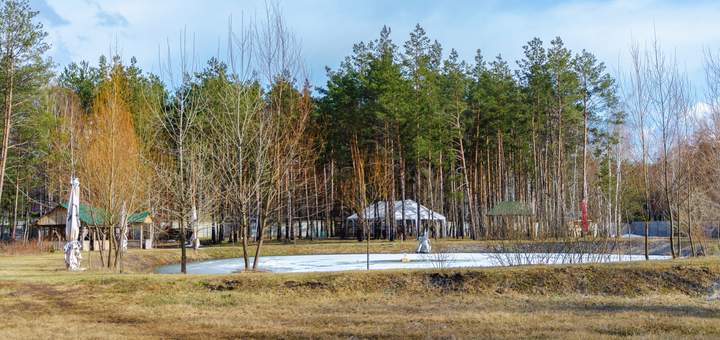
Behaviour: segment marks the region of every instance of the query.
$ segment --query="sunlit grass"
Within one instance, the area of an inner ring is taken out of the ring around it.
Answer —
[[[98,253],[90,254],[91,267],[83,272],[65,271],[62,253],[0,256],[0,337],[13,339],[36,338],[343,338],[538,338],[598,339],[622,337],[659,338],[715,338],[720,332],[720,301],[706,301],[704,291],[720,274],[720,261],[713,257],[667,261],[475,269],[359,271],[350,272],[285,274],[249,273],[222,275],[152,275],[152,267],[179,262],[179,248],[150,250],[132,250],[123,257],[127,275],[99,268]],[[355,241],[303,241],[293,245],[270,242],[263,255],[364,252],[366,244]],[[187,251],[191,260],[242,256],[241,247],[221,246]],[[412,252],[416,242],[391,245],[387,242],[371,241],[371,252]],[[478,242],[450,241],[451,245],[472,246]],[[83,252],[83,266],[88,267],[88,252]],[[659,284],[672,280],[673,285]]]

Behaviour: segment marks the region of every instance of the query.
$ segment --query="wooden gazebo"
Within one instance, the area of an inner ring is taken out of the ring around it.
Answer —
[[[486,232],[486,236],[489,236],[489,229],[491,217],[496,216],[502,216],[507,218],[512,221],[513,217],[518,216],[530,216],[531,221],[530,230],[530,237],[533,238],[535,237],[535,231],[534,214],[531,209],[528,208],[518,201],[502,201],[493,208],[486,213],[488,229],[487,227]]]
[[[33,225],[38,227],[38,231],[39,235],[49,237],[49,241],[64,241],[65,237],[65,223],[67,215],[67,204],[63,203],[58,205],[39,219]],[[97,226],[104,217],[104,210],[100,208],[83,205],[79,205],[79,219],[82,227],[87,228],[91,226]],[[142,236],[142,225],[154,223],[148,212],[130,214],[127,219],[127,222],[130,226],[138,224],[140,225]]]

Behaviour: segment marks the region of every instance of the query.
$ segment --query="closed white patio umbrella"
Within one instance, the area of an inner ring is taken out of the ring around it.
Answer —
[[[66,221],[66,243],[64,247],[66,267],[70,269],[79,268],[82,258],[80,250],[82,249],[81,243],[78,241],[80,229],[79,210],[79,180],[76,178],[72,178],[70,182],[70,190],[68,202]]]
[[[121,243],[121,250],[123,251],[127,251],[128,235],[126,206],[124,202],[123,205],[121,212],[120,221]]]

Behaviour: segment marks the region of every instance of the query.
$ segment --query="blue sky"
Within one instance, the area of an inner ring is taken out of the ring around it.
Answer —
[[[628,67],[628,47],[632,35],[642,43],[652,38],[654,29],[667,53],[675,53],[683,68],[687,68],[691,79],[700,88],[704,80],[702,65],[702,48],[720,50],[720,2],[713,1],[447,1],[349,1],[283,1],[284,17],[301,41],[312,83],[317,86],[324,86],[326,66],[336,69],[344,57],[351,54],[353,44],[377,38],[384,24],[392,29],[391,39],[401,47],[416,24],[420,24],[430,38],[441,43],[446,57],[452,47],[457,50],[461,59],[472,62],[477,48],[481,49],[486,61],[500,54],[516,69],[515,61],[522,58],[522,46],[534,37],[540,37],[547,45],[558,35],[575,54],[585,49],[607,64],[609,73],[618,66]],[[166,54],[168,42],[173,50],[177,51],[182,30],[187,29],[190,45],[194,33],[196,53],[203,62],[213,56],[226,60],[228,17],[232,15],[237,29],[243,15],[247,18],[264,10],[264,0],[193,1],[137,0],[108,1],[80,0],[30,0],[31,8],[40,11],[39,19],[45,26],[52,48],[49,53],[59,65],[58,71],[73,61],[89,60],[94,66],[100,56],[118,49],[126,62],[134,55],[143,71],[157,73],[159,66],[158,47]]]

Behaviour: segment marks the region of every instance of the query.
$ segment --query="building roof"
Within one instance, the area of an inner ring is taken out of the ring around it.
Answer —
[[[486,214],[488,216],[530,216],[534,215],[532,211],[528,208],[524,206],[521,202],[517,201],[502,201],[496,205],[493,209],[489,210]]]
[[[67,204],[62,203],[43,216],[36,222],[38,226],[59,225],[64,225],[67,214]],[[88,225],[94,226],[102,221],[104,217],[104,209],[95,207],[91,207],[84,205],[79,205],[79,219]],[[147,212],[140,213],[135,213],[128,216],[128,223],[154,223]]]
[[[149,217],[149,212],[143,212],[141,213],[137,213],[131,214],[128,218],[127,222],[130,223],[144,223],[149,224],[153,223],[153,219]]]
[[[390,201],[386,202],[382,201],[367,207],[363,212],[363,216],[367,219],[371,220],[376,218],[375,212],[376,205],[378,209],[377,214],[377,219],[381,220],[385,219],[386,205],[391,205],[394,203]],[[418,220],[418,205],[415,201],[407,199],[409,200],[405,200],[405,220]],[[420,205],[420,220],[436,220],[445,221],[446,217],[437,212],[431,210],[424,206]],[[395,220],[402,220],[403,218],[402,209],[403,201],[395,201],[394,204]],[[349,220],[359,220],[358,214],[354,214],[347,219]]]
[[[91,207],[83,205],[79,205],[79,219],[89,225],[96,225],[95,221],[99,222],[103,220],[104,216],[104,209],[100,208]],[[62,207],[67,215],[67,210],[68,204],[63,203],[54,209],[58,209],[58,207]]]

